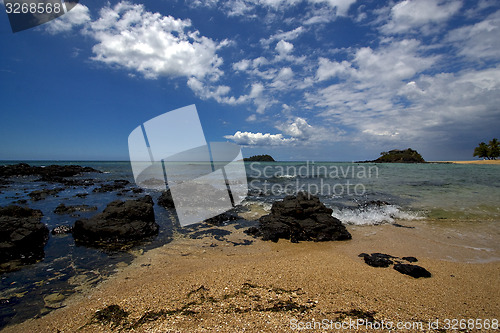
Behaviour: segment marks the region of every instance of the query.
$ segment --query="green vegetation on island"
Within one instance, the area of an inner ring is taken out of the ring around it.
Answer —
[[[369,162],[380,163],[426,163],[422,156],[415,150],[409,148],[405,150],[399,150],[397,149],[386,152],[382,152],[380,157],[375,160]]]
[[[274,158],[271,156],[267,154],[263,154],[265,155],[255,155],[248,158],[244,158],[244,161],[251,162],[275,162]]]
[[[473,156],[485,159],[492,160],[496,160],[500,155],[500,147],[498,139],[494,138],[492,140],[491,139],[487,145],[485,142],[481,142],[474,150]]]

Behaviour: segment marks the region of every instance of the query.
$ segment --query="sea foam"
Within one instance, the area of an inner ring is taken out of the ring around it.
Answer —
[[[332,208],[333,210],[332,216],[347,224],[354,225],[376,225],[386,223],[393,223],[399,220],[414,220],[423,218],[418,212],[406,211],[396,205],[383,205],[379,206],[374,206],[350,208],[344,208],[340,209],[335,207]]]

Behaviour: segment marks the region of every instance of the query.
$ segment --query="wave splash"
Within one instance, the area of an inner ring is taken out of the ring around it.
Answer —
[[[342,208],[332,207],[333,211],[332,216],[349,225],[375,225],[387,223],[393,223],[399,220],[414,220],[423,219],[418,212],[408,211],[403,210],[402,208],[396,205],[383,205],[377,206],[366,206],[351,208]]]

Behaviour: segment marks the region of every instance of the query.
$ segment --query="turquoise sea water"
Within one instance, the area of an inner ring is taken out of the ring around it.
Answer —
[[[260,205],[268,211],[274,201],[301,190],[308,191],[319,196],[324,203],[333,209],[333,215],[348,225],[360,226],[393,223],[431,223],[449,228],[460,225],[471,225],[473,234],[488,251],[490,242],[497,242],[500,229],[500,165],[410,164],[384,164],[316,162],[300,162],[250,163],[246,162],[249,193],[242,206]],[[170,241],[176,232],[184,232],[186,228],[179,228],[175,221],[175,213],[155,205],[156,222],[161,226],[159,235],[147,240],[128,251],[109,252],[75,245],[71,235],[50,237],[45,249],[45,259],[35,264],[22,267],[18,271],[2,273],[0,287],[0,328],[11,323],[15,323],[49,312],[43,300],[46,295],[58,293],[68,296],[76,291],[91,287],[114,272],[118,263],[129,263],[133,258],[133,252],[160,246]],[[30,200],[28,193],[37,189],[61,187],[61,185],[37,181],[37,177],[11,177],[11,183],[0,187],[0,207],[25,200],[28,207],[42,210],[44,216],[42,221],[51,229],[58,225],[72,225],[77,218],[91,216],[97,212],[81,213],[77,216],[53,214],[54,209],[60,204],[97,206],[98,212],[103,210],[109,202],[118,199],[128,199],[143,195],[127,191],[93,193],[94,188],[117,179],[126,179],[132,183],[126,188],[134,187],[130,162],[45,161],[41,162],[27,162],[33,165],[74,164],[93,167],[103,174],[85,174],[74,178],[93,178],[95,186],[67,186],[57,195],[36,202]],[[151,190],[145,190],[156,201],[161,192]],[[83,198],[74,196],[83,193],[89,194]],[[188,176],[192,171],[187,168],[183,171]],[[17,162],[0,162],[0,164],[13,164]]]
[[[392,222],[393,218],[407,218],[456,219],[474,221],[485,221],[500,220],[500,165],[466,165],[435,163],[423,164],[386,164],[352,163],[307,163],[259,163],[247,168],[251,186],[258,189],[269,189],[272,195],[271,200],[281,196],[288,189],[304,189],[319,195],[323,202],[333,208],[339,218],[345,222],[356,224],[376,224],[386,222]],[[384,206],[364,205],[373,201],[383,201],[389,204]],[[268,181],[268,186],[264,185]]]

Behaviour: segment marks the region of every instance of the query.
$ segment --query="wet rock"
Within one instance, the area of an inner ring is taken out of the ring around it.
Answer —
[[[112,327],[110,328],[115,328],[122,324],[126,319],[128,317],[129,313],[123,310],[120,306],[116,305],[110,305],[102,310],[97,310],[91,319],[90,324],[99,324]]]
[[[72,228],[68,226],[64,225],[60,226],[57,226],[50,232],[54,235],[60,235],[72,233]]]
[[[55,196],[60,192],[64,190],[64,188],[57,188],[53,189],[49,189],[37,190],[33,191],[27,195],[32,199],[30,200],[37,201],[42,200],[49,196],[50,195]]]
[[[150,196],[146,196],[136,200],[119,201],[119,200],[114,201],[107,205],[103,212],[96,215],[88,219],[81,219],[76,221],[73,228],[73,236],[76,242],[86,244],[105,247],[114,243],[119,243],[139,240],[149,236],[157,234],[159,227],[156,223],[153,207],[153,201]]]
[[[374,267],[388,267],[394,264],[393,268],[400,273],[405,274],[411,276],[415,278],[426,277],[432,277],[431,273],[424,268],[420,266],[409,264],[403,263],[402,261],[410,262],[411,263],[419,261],[417,258],[410,256],[400,258],[388,254],[378,253],[366,254],[368,253],[361,253],[358,257],[362,257],[367,264]]]
[[[271,209],[271,213],[260,218],[258,228],[253,227],[248,229],[247,233],[258,237],[262,237],[263,240],[270,240],[275,242],[279,239],[289,239],[293,242],[304,241],[323,241],[346,240],[351,239],[351,235],[340,221],[332,216],[332,210],[321,203],[318,197],[302,192],[294,196],[287,196],[281,201],[274,202]]]
[[[415,227],[407,226],[396,223],[391,224],[395,227],[404,228],[411,229],[415,229]]]
[[[170,189],[165,190],[167,191],[163,191],[159,198],[157,202],[159,206],[169,209],[171,209],[175,208],[175,207],[171,193]]]
[[[45,179],[49,179],[52,177],[71,177],[83,173],[90,172],[97,173],[101,173],[101,171],[94,169],[90,167],[84,167],[77,165],[50,165],[45,167],[39,166],[31,166],[25,163],[21,163],[13,165],[8,165],[0,166],[0,177],[21,176],[27,176],[36,175],[44,177]]]
[[[44,258],[44,247],[48,239],[48,228],[40,220],[43,215],[41,211],[23,207],[12,205],[5,207],[0,207],[0,240],[0,262],[7,262],[13,260],[21,260],[22,263],[32,263]]]
[[[59,183],[68,186],[80,186],[84,187],[93,186],[95,183],[93,179],[70,179],[62,177],[54,176],[44,176],[39,179],[39,181],[41,181],[53,183]]]
[[[432,275],[429,271],[422,267],[417,265],[405,264],[395,264],[393,268],[397,271],[403,274],[408,275],[415,278],[422,278],[420,277],[428,278],[432,276]]]
[[[394,263],[391,259],[395,258],[393,256],[381,253],[372,253],[371,255],[365,254],[367,253],[363,253],[358,256],[364,258],[365,263],[373,267],[388,267]]]
[[[237,214],[229,212],[224,212],[226,213],[223,213],[205,220],[203,221],[206,223],[214,225],[221,225],[225,223],[225,222],[232,221],[240,219]]]
[[[65,204],[61,203],[62,204],[58,205],[54,211],[54,213],[59,214],[70,214],[76,212],[88,212],[97,210],[97,207],[94,206],[84,205],[66,206]]]
[[[130,183],[128,180],[114,180],[113,183],[109,184],[103,184],[98,188],[96,188],[92,191],[99,193],[110,192],[122,189]]]
[[[55,309],[63,307],[62,303],[65,298],[64,294],[58,293],[55,293],[48,295],[43,298],[45,306],[46,307],[51,309]]]

